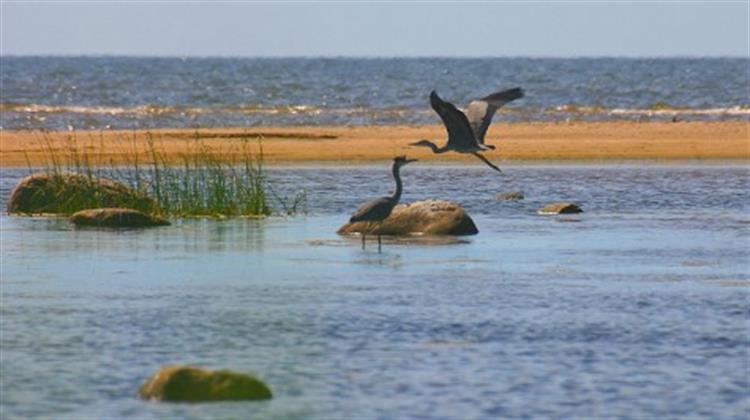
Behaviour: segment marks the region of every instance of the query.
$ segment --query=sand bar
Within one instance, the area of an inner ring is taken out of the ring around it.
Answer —
[[[150,138],[169,160],[180,163],[184,156],[207,148],[228,161],[240,153],[243,142],[255,151],[258,145],[257,138],[261,136],[265,163],[363,163],[381,161],[403,154],[430,162],[463,161],[481,164],[475,157],[453,153],[434,155],[427,148],[409,147],[408,143],[424,138],[443,144],[445,137],[444,127],[437,125],[420,126],[310,126],[195,129],[168,129],[129,131],[85,131],[73,132],[0,131],[0,165],[5,167],[42,165],[49,161],[50,151],[63,160],[69,151],[73,139],[78,150],[86,153],[93,165],[130,164],[135,150],[145,156]],[[598,161],[719,159],[750,160],[750,123],[745,121],[707,122],[621,122],[532,123],[494,124],[487,135],[487,143],[497,146],[497,150],[485,153],[488,158],[498,163],[517,160],[530,161]]]

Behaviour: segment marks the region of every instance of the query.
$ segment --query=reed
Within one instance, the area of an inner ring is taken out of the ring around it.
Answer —
[[[197,137],[188,147],[198,150],[190,150],[181,156],[180,164],[172,165],[158,146],[152,135],[148,134],[149,173],[145,178],[150,182],[148,190],[154,197],[161,213],[180,216],[261,216],[271,214],[272,210],[267,199],[265,186],[267,181],[263,168],[262,146],[260,138],[258,142],[260,152],[256,154],[251,151],[249,139],[245,138],[233,146],[240,149],[231,151],[229,161],[219,158],[224,152],[211,149]]]
[[[197,134],[177,160],[168,159],[158,139],[151,133],[146,133],[145,148],[142,139],[138,139],[133,131],[126,165],[102,164],[106,159],[101,151],[87,142],[88,147],[80,147],[76,133],[70,134],[62,147],[45,135],[42,139],[46,157],[43,171],[53,174],[74,173],[83,175],[93,183],[96,178],[107,178],[126,184],[142,194],[152,197],[157,202],[152,212],[160,215],[182,217],[206,216],[225,217],[254,217],[270,215],[274,211],[269,201],[273,199],[278,206],[280,214],[293,215],[306,210],[306,195],[304,191],[292,198],[282,197],[274,191],[269,198],[268,191],[273,191],[264,171],[263,160],[262,138],[241,138],[226,151],[210,147]],[[79,206],[97,207],[96,196],[77,197],[82,203],[69,203],[70,209]]]

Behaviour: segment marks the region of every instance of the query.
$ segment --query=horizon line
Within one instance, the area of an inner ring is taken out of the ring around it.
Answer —
[[[16,53],[7,54],[0,52],[0,58],[159,58],[182,59],[499,59],[629,59],[698,59],[702,58],[721,59],[750,59],[750,55],[730,55],[726,54],[716,55],[690,55],[686,54],[666,55],[543,55],[401,55],[347,55],[343,54],[329,55],[324,54],[318,55],[299,55],[295,54],[285,55],[237,55],[225,54],[213,55],[189,54],[185,55],[177,54],[123,54],[101,53],[87,54],[72,53],[44,54],[36,53],[30,54],[24,53],[20,54]]]

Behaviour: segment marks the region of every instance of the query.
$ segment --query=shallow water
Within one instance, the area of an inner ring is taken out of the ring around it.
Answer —
[[[750,175],[744,165],[505,166],[505,178],[477,166],[432,167],[412,165],[404,168],[405,202],[425,198],[448,198],[462,203],[474,217],[481,233],[455,240],[386,240],[381,255],[373,243],[363,252],[357,238],[340,238],[334,232],[359,202],[391,188],[387,168],[276,168],[269,174],[283,194],[308,189],[308,216],[262,220],[184,220],[162,229],[124,231],[75,229],[65,219],[0,217],[2,245],[0,417],[351,418],[625,417],[642,418],[683,417],[746,418],[750,413],[750,330]],[[160,366],[168,363],[188,363],[255,373],[270,384],[276,397],[268,402],[193,404],[168,404],[140,401],[134,396],[138,386]],[[534,212],[543,202],[577,200],[587,212],[572,216],[540,216]],[[4,199],[23,171],[1,170],[0,187]],[[521,189],[528,198],[519,202],[496,201],[495,193]]]
[[[616,120],[669,120],[676,116],[682,120],[747,120],[749,116],[747,59],[739,58],[387,58],[183,58],[107,57],[4,57],[0,65],[0,127],[7,129],[115,129],[273,125],[308,125],[439,124],[439,117],[429,108],[429,92],[434,89],[458,107],[497,90],[520,86],[526,90],[526,96],[503,108],[501,119],[513,121]]]

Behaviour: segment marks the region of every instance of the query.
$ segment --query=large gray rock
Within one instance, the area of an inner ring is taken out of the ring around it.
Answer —
[[[458,204],[441,200],[428,200],[405,204],[398,204],[380,227],[377,223],[359,222],[345,224],[338,230],[338,234],[348,234],[365,232],[369,235],[375,234],[400,236],[418,234],[443,235],[470,235],[478,233],[478,229],[471,218]]]
[[[132,208],[149,213],[155,208],[155,201],[147,195],[116,181],[79,174],[71,173],[38,173],[23,178],[12,191],[7,205],[8,213],[18,213],[37,214],[41,213],[70,214],[80,210],[93,208],[114,207]]]
[[[70,219],[73,224],[80,226],[110,227],[131,228],[138,228],[170,225],[169,221],[160,217],[144,213],[137,210],[117,208],[103,208],[99,209],[90,209],[78,211],[72,215]]]
[[[265,383],[252,376],[224,370],[218,371],[210,371],[191,366],[164,366],[140,387],[138,393],[141,398],[168,401],[200,402],[205,401],[250,400],[263,400],[272,398],[271,390]]]
[[[574,203],[560,202],[549,204],[538,210],[538,214],[574,214],[584,212],[577,204]]]

